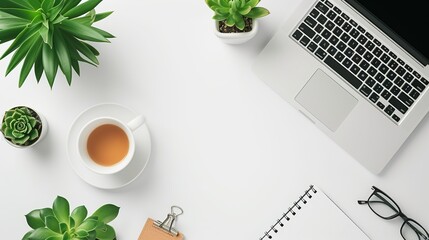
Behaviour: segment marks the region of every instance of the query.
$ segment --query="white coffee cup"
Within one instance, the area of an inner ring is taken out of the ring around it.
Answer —
[[[118,119],[110,117],[103,117],[95,119],[86,124],[81,130],[79,134],[78,145],[79,152],[81,159],[86,167],[95,173],[107,175],[110,174],[114,174],[121,171],[130,163],[133,158],[135,151],[135,139],[133,133],[136,130],[140,127],[145,123],[144,117],[140,115],[129,122],[125,123]],[[127,153],[123,159],[117,163],[113,165],[109,166],[104,166],[97,163],[89,156],[87,145],[89,136],[95,129],[103,125],[108,125],[106,124],[111,124],[116,126],[122,129],[126,135],[128,139],[129,143],[129,148]]]

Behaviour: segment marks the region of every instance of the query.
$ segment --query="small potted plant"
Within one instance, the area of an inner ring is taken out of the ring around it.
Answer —
[[[85,206],[80,206],[76,208],[70,213],[70,208],[69,203],[65,198],[58,196],[55,200],[52,208],[35,209],[26,215],[26,219],[28,224],[32,229],[23,236],[22,240],[92,240],[112,240],[116,239],[116,233],[113,227],[107,224],[116,218],[119,212],[119,207],[111,204],[104,205],[87,218],[88,212]]]
[[[233,44],[240,44],[249,40],[255,36],[258,30],[258,24],[257,19],[265,16],[270,13],[266,8],[260,7],[255,7],[259,4],[260,0],[206,0],[207,5],[216,13],[213,17],[215,21],[215,34],[226,43]]]
[[[45,119],[41,114],[32,109],[28,107],[22,106],[18,106],[20,107],[15,107],[5,112],[0,129],[3,135],[7,142],[16,147],[21,148],[29,147],[34,145],[38,143],[46,134],[48,127],[47,121]]]
[[[115,37],[107,32],[91,25],[107,17],[113,12],[96,13],[94,9],[102,0],[88,0],[81,3],[82,0],[0,0],[0,45],[9,41],[13,41],[0,59],[4,58],[14,51],[6,71],[6,76],[23,61],[19,79],[19,88],[23,85],[33,66],[36,79],[38,83],[44,72],[52,89],[59,67],[64,74],[69,86],[72,81],[72,68],[79,76],[80,72],[79,62],[84,62],[95,66],[99,64],[97,57],[99,53],[89,42],[109,42],[109,38]]]

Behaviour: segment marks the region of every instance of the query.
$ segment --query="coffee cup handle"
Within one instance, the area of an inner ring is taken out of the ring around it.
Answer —
[[[145,119],[143,115],[141,115],[128,122],[127,126],[129,127],[131,131],[135,131],[136,130],[145,123]]]

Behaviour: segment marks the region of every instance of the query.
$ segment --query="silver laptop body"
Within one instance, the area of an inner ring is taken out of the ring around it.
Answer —
[[[380,173],[424,117],[429,109],[429,97],[426,93],[428,88],[429,68],[406,50],[388,34],[367,18],[348,2],[339,0],[304,0],[294,13],[278,31],[258,57],[253,67],[255,73],[270,87],[299,111],[352,156],[373,173]],[[364,37],[341,37],[346,31],[350,36],[353,29]],[[343,41],[346,46],[341,45],[336,51],[329,47],[336,47]],[[355,46],[353,55],[346,50]],[[324,18],[318,19],[322,14],[327,20],[322,24]],[[376,66],[379,61],[378,67],[373,67],[372,60]],[[359,44],[350,43],[352,39]],[[347,22],[351,27],[343,26]],[[331,39],[335,35],[337,40]],[[381,53],[374,49],[381,49]],[[344,21],[338,19],[339,15]],[[334,25],[328,24],[329,20]]]

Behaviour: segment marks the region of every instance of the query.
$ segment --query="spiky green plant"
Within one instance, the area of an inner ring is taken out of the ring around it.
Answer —
[[[91,216],[87,218],[88,211],[85,206],[80,206],[76,208],[70,213],[70,208],[69,203],[65,198],[58,196],[54,202],[52,208],[46,208],[33,210],[25,216],[28,224],[33,230],[29,231],[23,236],[22,240],[96,240],[112,240],[116,239],[116,234],[114,228],[107,224],[116,218],[119,212],[119,207],[111,204],[104,205],[94,212]]]
[[[102,0],[89,0],[81,4],[81,0],[0,0],[0,44],[14,40],[0,59],[5,57],[14,52],[6,71],[6,76],[23,60],[19,81],[19,88],[24,83],[33,66],[37,82],[39,82],[44,71],[49,84],[52,89],[59,66],[70,85],[72,81],[72,68],[80,76],[80,70],[79,62],[85,62],[95,66],[99,64],[97,57],[100,53],[87,42],[109,42],[108,38],[115,37],[104,30],[91,26],[96,22],[108,17],[112,12],[96,13],[94,9]]]
[[[28,146],[34,143],[38,140],[41,129],[42,128],[41,121],[33,116],[33,111],[26,107],[17,107],[10,110],[6,111],[2,122],[1,131],[6,139],[16,145],[21,146]]]
[[[260,0],[206,0],[207,5],[215,12],[213,19],[219,21],[225,21],[226,25],[230,27],[235,26],[242,31],[245,27],[245,17],[253,19],[264,17],[270,13],[266,8],[260,7],[255,7],[259,4]]]

